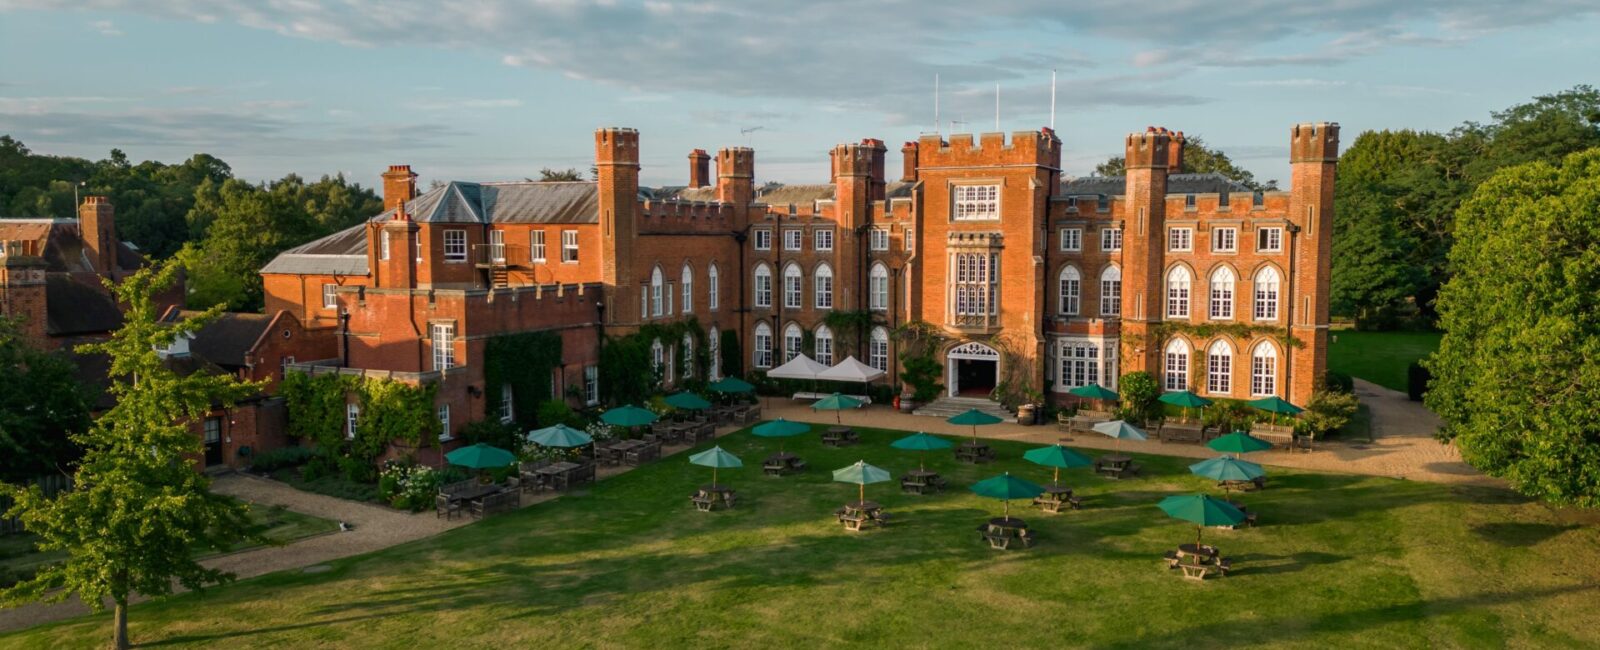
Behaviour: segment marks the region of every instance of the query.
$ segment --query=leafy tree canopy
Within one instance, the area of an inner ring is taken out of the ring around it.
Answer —
[[[1200,136],[1186,136],[1182,168],[1173,173],[1216,173],[1221,175],[1255,190],[1277,190],[1277,180],[1270,180],[1264,183],[1257,182],[1252,172],[1239,167],[1222,151],[1210,148]],[[1124,156],[1115,156],[1096,166],[1095,173],[1102,176],[1123,176],[1126,172],[1126,162]]]
[[[76,461],[79,451],[69,438],[69,434],[85,431],[89,424],[89,403],[76,379],[74,365],[64,355],[38,349],[21,336],[17,319],[0,317],[0,377],[5,378],[6,388],[0,391],[0,480],[22,482],[41,475],[66,471],[68,464]]]
[[[579,181],[583,180],[582,172],[575,168],[570,168],[563,170],[557,170],[549,168],[541,168],[539,181]]]
[[[1554,502],[1600,508],[1600,421],[1595,418],[1595,405],[1600,402],[1600,148],[1567,156],[1559,167],[1541,161],[1505,168],[1480,185],[1455,216],[1455,244],[1448,257],[1455,274],[1441,289],[1438,304],[1444,335],[1439,349],[1425,364],[1433,375],[1425,401],[1446,423],[1441,435],[1453,439],[1467,461],[1490,475],[1506,478],[1518,491]]]
[[[39,600],[59,601],[73,595],[97,611],[109,600],[115,604],[114,640],[117,648],[129,647],[126,631],[127,602],[135,594],[158,596],[170,593],[178,586],[195,589],[232,578],[229,574],[202,566],[194,559],[197,551],[225,550],[244,537],[255,537],[243,503],[209,492],[207,478],[193,468],[193,459],[202,453],[202,441],[185,426],[217,408],[229,406],[258,388],[225,374],[176,374],[156,351],[165,348],[182,331],[196,331],[220,312],[216,308],[171,327],[161,323],[152,296],[173,284],[179,267],[169,262],[141,270],[111,288],[127,309],[125,323],[107,342],[83,347],[109,356],[116,405],[74,440],[85,452],[74,476],[75,489],[49,499],[38,487],[0,486],[16,502],[9,512],[40,538],[39,549],[66,551],[66,560],[42,567],[35,577],[0,592],[6,602]]]

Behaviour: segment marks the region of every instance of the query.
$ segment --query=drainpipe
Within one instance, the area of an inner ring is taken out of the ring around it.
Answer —
[[[1285,271],[1286,276],[1284,296],[1285,307],[1284,311],[1286,340],[1283,346],[1284,358],[1284,385],[1282,391],[1286,401],[1291,394],[1293,365],[1292,360],[1293,318],[1295,299],[1294,288],[1295,250],[1296,236],[1300,230],[1298,225],[1290,223],[1285,227],[1290,239],[1288,250],[1288,260]]]

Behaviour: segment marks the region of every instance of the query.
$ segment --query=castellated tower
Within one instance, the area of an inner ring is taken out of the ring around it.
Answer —
[[[1291,127],[1291,183],[1289,213],[1292,265],[1290,294],[1293,302],[1288,306],[1291,334],[1303,343],[1290,349],[1288,375],[1289,401],[1304,405],[1325,374],[1329,316],[1331,245],[1334,215],[1333,204],[1335,174],[1339,143],[1339,125],[1335,123],[1302,123]]]
[[[608,314],[613,323],[637,323],[642,316],[636,312],[639,302],[634,283],[634,249],[638,235],[639,147],[639,134],[635,129],[611,127],[595,131],[595,163],[598,174],[597,186],[603,262],[601,280],[610,295]]]

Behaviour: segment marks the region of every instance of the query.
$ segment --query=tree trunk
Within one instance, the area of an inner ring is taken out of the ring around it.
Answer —
[[[129,641],[127,631],[127,605],[125,600],[118,600],[115,605],[114,612],[114,622],[113,645],[116,650],[127,650],[132,647]]]

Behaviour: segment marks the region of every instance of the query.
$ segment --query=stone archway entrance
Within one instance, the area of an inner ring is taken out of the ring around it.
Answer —
[[[946,360],[948,395],[953,396],[981,397],[987,399],[997,385],[1000,355],[994,348],[976,341],[961,344],[951,349],[946,356]]]

